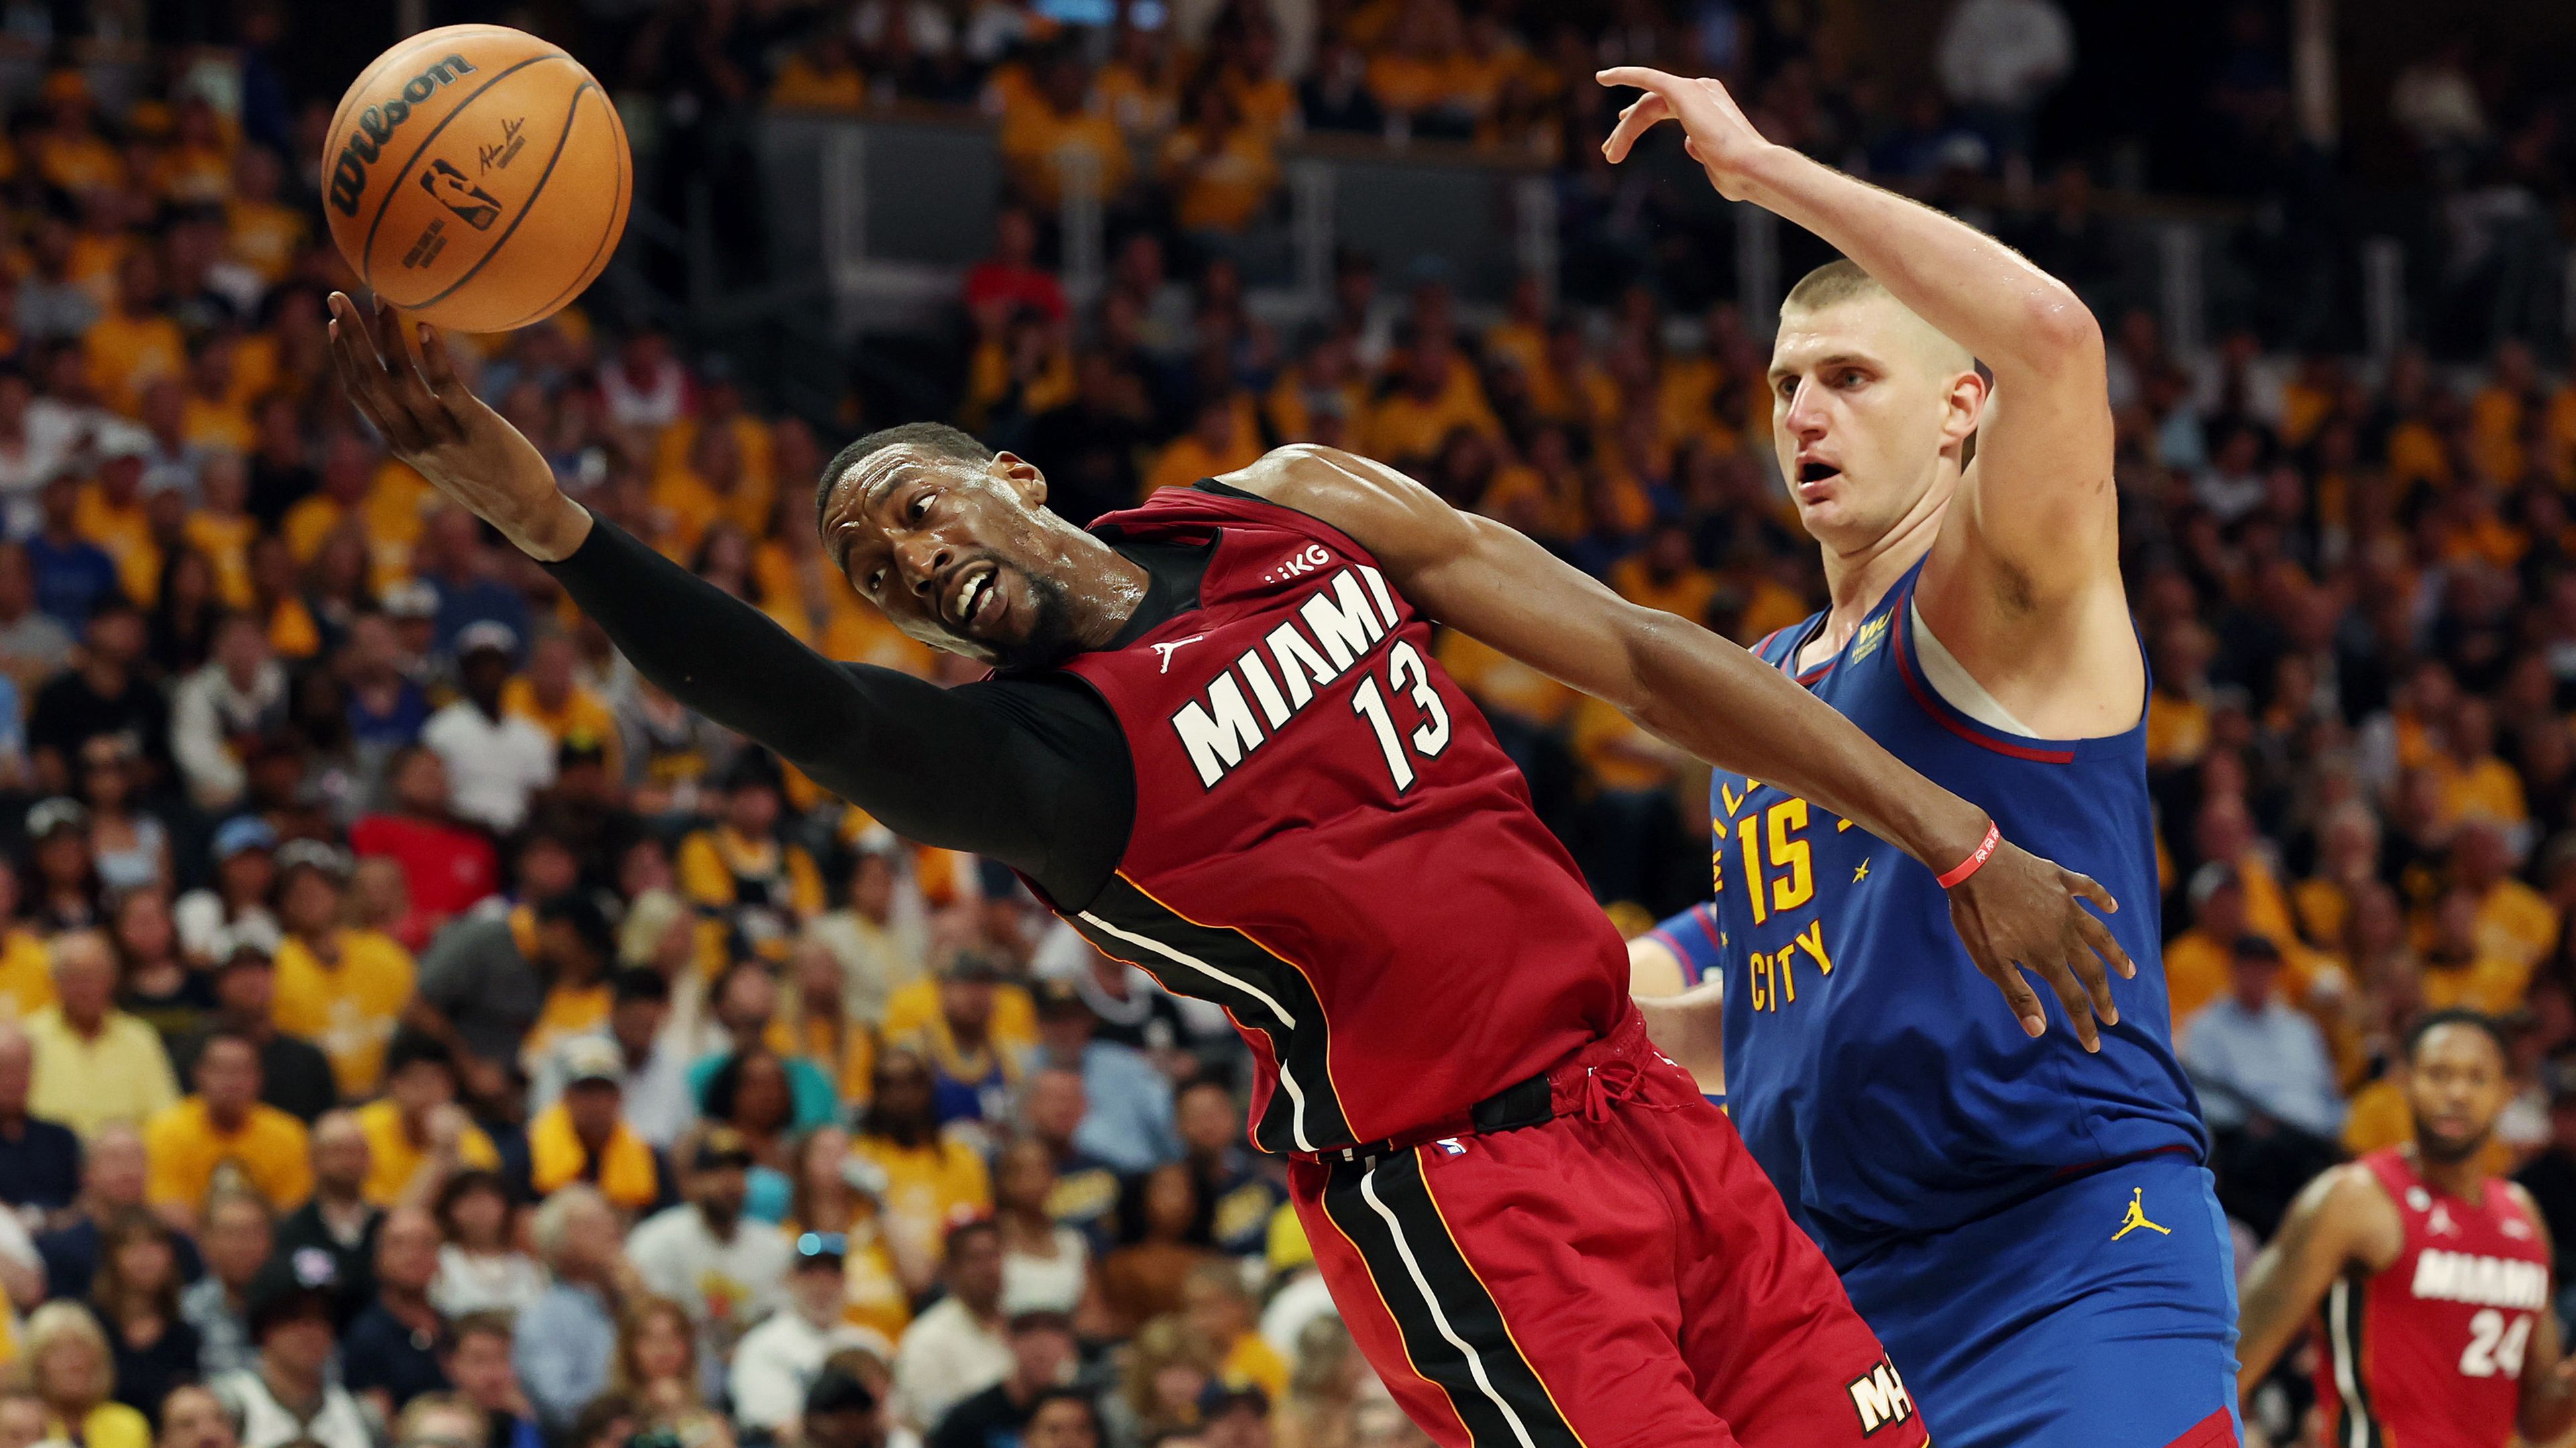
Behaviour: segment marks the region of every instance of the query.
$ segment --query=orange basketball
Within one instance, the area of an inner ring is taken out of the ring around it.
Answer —
[[[398,43],[368,66],[339,103],[321,164],[325,212],[335,244],[365,284],[389,305],[458,332],[496,332],[533,324],[573,301],[610,261],[627,217],[633,186],[629,147],[618,113],[590,73],[562,49],[510,27],[476,24],[433,29]]]

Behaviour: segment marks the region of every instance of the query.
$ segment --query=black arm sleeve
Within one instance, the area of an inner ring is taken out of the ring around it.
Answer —
[[[646,678],[701,714],[760,743],[898,833],[918,842],[990,856],[1024,872],[1068,908],[1086,904],[1106,881],[1127,841],[1134,814],[1133,764],[1113,715],[1085,686],[1065,678],[994,679],[949,689],[888,668],[832,661],[804,646],[760,611],[678,566],[602,518],[575,554],[547,568]]]

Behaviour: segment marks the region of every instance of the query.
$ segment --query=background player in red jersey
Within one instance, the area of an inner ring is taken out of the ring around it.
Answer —
[[[1394,470],[1335,450],[1291,448],[1080,530],[1047,510],[1040,469],[941,426],[891,428],[844,448],[818,484],[817,529],[844,577],[915,638],[1000,667],[958,689],[814,655],[756,612],[565,497],[536,449],[459,383],[436,336],[333,296],[334,356],[355,403],[413,466],[551,570],[645,676],[909,836],[1008,862],[1091,942],[1229,1010],[1255,1055],[1254,1141],[1291,1156],[1298,1211],[1352,1332],[1414,1419],[1449,1445],[1917,1445],[1925,1432],[1895,1370],[1721,1116],[1646,1042],[1621,944],[1474,706],[1428,655],[1435,619],[1615,704],[1686,749],[1793,787],[1945,875],[1957,930],[2023,1017],[2038,1011],[2023,969],[2046,977],[2087,1045],[2116,1017],[2104,964],[2135,970],[2085,902],[2116,908],[2095,883],[1998,841],[1985,811],[1926,781],[1745,651],[1675,617],[1629,604],[1503,525],[1460,513]]]
[[[2516,1433],[2546,1443],[2576,1424],[2576,1359],[2564,1359],[2549,1286],[2552,1245],[2535,1203],[2519,1184],[2484,1174],[2478,1161],[2512,1092],[2506,1044],[2493,1020],[2471,1011],[2446,1011],[2426,1017],[2409,1036],[2407,1092],[2415,1139],[2326,1172],[2305,1188],[2242,1288],[2240,1389],[2250,1394],[2323,1302],[2325,1338],[2317,1385],[2329,1443],[2357,1448],[2500,1448]]]

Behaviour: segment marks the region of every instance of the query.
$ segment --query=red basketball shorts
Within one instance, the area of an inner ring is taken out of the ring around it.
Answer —
[[[1785,1448],[1916,1448],[1927,1437],[1901,1382],[1819,1251],[1794,1225],[1724,1114],[1700,1097],[1687,1075],[1655,1054],[1634,1018],[1551,1073],[1553,1118],[1533,1126],[1433,1141],[1371,1157],[1293,1163],[1295,1202],[1326,1281],[1357,1342],[1412,1419],[1449,1448],[1671,1448],[1682,1444]]]

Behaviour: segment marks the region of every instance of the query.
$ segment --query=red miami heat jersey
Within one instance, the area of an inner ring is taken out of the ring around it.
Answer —
[[[1061,667],[1093,688],[1115,714],[1132,754],[1136,791],[1133,832],[1115,876],[1090,903],[1051,902],[1094,946],[1146,969],[1172,991],[1223,1005],[1257,1057],[1250,1137],[1265,1151],[1317,1153],[1433,1125],[1542,1070],[1610,1030],[1627,1008],[1625,949],[1570,858],[1533,812],[1524,780],[1467,697],[1432,658],[1431,629],[1352,539],[1313,517],[1269,502],[1206,488],[1161,490],[1141,507],[1100,518],[1092,530],[1112,543],[1214,544],[1196,602],[1120,649],[1081,654]]]
[[[2319,1368],[2319,1398],[2334,1417],[2330,1443],[2358,1448],[2503,1448],[2515,1431],[2522,1369],[2536,1314],[2549,1310],[2550,1265],[2535,1224],[2499,1178],[2485,1181],[2476,1204],[2425,1183],[2397,1147],[2361,1158],[2395,1203],[2404,1225],[2404,1249],[2384,1272],[2350,1271],[2332,1286],[2325,1310],[2329,1350]]]

